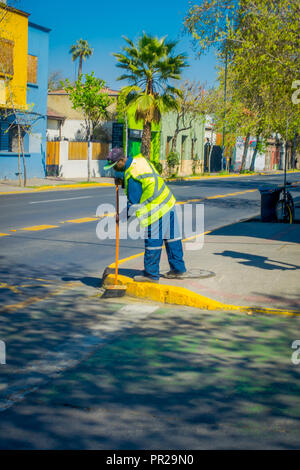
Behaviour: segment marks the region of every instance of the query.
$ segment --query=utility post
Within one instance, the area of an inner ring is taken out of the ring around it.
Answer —
[[[227,77],[228,57],[228,53],[226,48],[225,65],[225,72],[224,91],[224,107],[223,126],[223,136],[222,155],[222,167],[221,165],[222,170],[226,169],[226,165],[225,164],[225,169],[224,167],[225,149],[225,136],[226,128],[225,124],[226,114],[226,110],[227,90]]]

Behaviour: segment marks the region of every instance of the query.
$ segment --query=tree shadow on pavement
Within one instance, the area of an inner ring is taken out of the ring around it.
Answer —
[[[299,368],[291,362],[292,349],[300,319],[210,312],[209,314],[195,309],[179,309],[158,311],[96,352],[84,363],[58,377],[54,382],[31,395],[24,404],[16,405],[1,415],[0,432],[0,448],[91,449],[246,449],[254,448],[295,449],[299,447],[300,428],[299,383]]]
[[[106,268],[101,276],[93,277],[84,277],[66,276],[61,279],[65,282],[77,281],[87,286],[91,287],[98,288],[102,287],[104,279],[107,275],[111,274],[115,274],[115,268]],[[134,269],[118,268],[118,275],[121,275],[132,278],[136,275],[142,274],[142,270]]]
[[[261,239],[266,239],[272,241],[279,241],[289,243],[294,243],[299,244],[300,236],[300,225],[298,224],[263,223],[258,219],[253,219],[252,221],[240,222],[218,229],[212,231],[211,235],[215,236],[234,237],[245,237]],[[250,239],[249,243],[251,243]]]
[[[239,259],[244,261],[239,261],[239,264],[255,267],[262,269],[269,270],[296,270],[300,269],[300,266],[288,263],[281,261],[271,259],[265,256],[254,255],[252,254],[233,251],[225,250],[221,253],[214,253],[214,255],[228,257],[235,259]]]

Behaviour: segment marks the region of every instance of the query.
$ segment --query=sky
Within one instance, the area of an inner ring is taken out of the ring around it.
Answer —
[[[63,77],[74,81],[78,60],[74,63],[69,52],[70,46],[80,38],[86,39],[94,50],[93,55],[83,63],[83,73],[89,73],[94,71],[96,76],[105,80],[108,87],[117,90],[126,85],[125,81],[116,81],[122,70],[116,67],[117,61],[111,53],[116,52],[121,52],[125,42],[122,36],[126,36],[135,42],[143,31],[154,36],[162,37],[167,35],[169,39],[179,41],[176,49],[177,53],[185,52],[188,56],[189,67],[185,69],[181,78],[200,81],[210,87],[216,82],[216,59],[213,50],[199,59],[193,50],[190,39],[183,33],[183,19],[187,12],[190,2],[186,0],[154,0],[146,2],[134,0],[127,1],[121,0],[108,1],[98,0],[75,1],[67,0],[52,0],[48,2],[40,0],[14,0],[14,6],[19,9],[30,13],[29,21],[50,28],[49,65],[49,72],[56,71],[61,71]]]

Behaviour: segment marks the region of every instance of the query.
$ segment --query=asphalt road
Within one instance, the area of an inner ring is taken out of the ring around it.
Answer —
[[[94,218],[99,205],[104,203],[115,204],[114,188],[95,188],[80,190],[60,191],[4,196],[0,196],[0,233],[9,233],[10,236],[0,238],[1,277],[5,283],[8,276],[13,278],[15,274],[30,273],[34,270],[35,274],[43,278],[58,279],[65,276],[84,275],[91,273],[102,273],[106,266],[114,261],[114,240],[99,240],[96,235],[97,221],[79,223],[69,222],[75,219]],[[169,185],[178,201],[207,198],[222,195],[216,199],[205,199],[204,204],[205,220],[204,231],[211,230],[260,213],[260,195],[258,191],[246,192],[268,185],[282,183],[281,176],[253,177],[237,179],[229,178],[201,181],[173,183]],[[140,251],[143,246],[142,240],[120,240],[120,258],[131,256]],[[35,231],[23,229],[43,225],[52,225],[57,227]],[[288,176],[291,181],[300,180],[299,174]]]

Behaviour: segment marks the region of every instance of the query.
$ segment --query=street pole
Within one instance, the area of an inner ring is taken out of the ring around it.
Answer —
[[[224,92],[224,108],[223,127],[223,136],[222,155],[222,164],[221,168],[226,170],[226,166],[224,169],[223,165],[225,148],[225,127],[226,111],[227,85],[227,75],[228,57],[228,53],[226,50],[225,67],[225,73]]]

